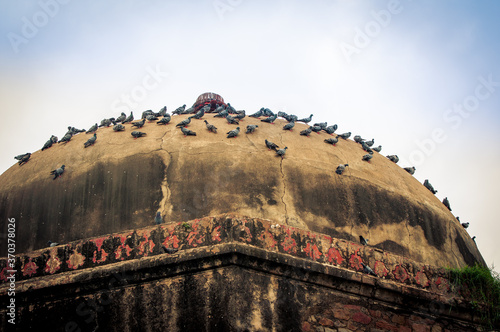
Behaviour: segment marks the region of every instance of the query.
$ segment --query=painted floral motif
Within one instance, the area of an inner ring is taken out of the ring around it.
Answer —
[[[311,257],[311,259],[315,260],[315,261],[320,258],[322,254],[321,252],[316,245],[317,244],[312,244],[309,242],[308,242],[306,247],[304,250],[309,257]]]
[[[69,258],[66,262],[67,263],[69,268],[74,269],[76,269],[84,264],[85,258],[86,257],[77,252],[74,252]]]
[[[46,264],[46,266],[44,270],[47,273],[53,274],[54,273],[60,269],[61,262],[59,258],[58,259],[57,254],[51,254],[51,256],[48,260]]]
[[[23,269],[23,276],[32,276],[34,273],[35,275],[38,268],[38,266],[33,262],[32,262],[31,258],[30,258],[28,263],[26,263]]]
[[[352,268],[358,271],[363,269],[362,262],[362,260],[358,253],[359,248],[354,254],[352,254],[349,260],[351,268]]]
[[[388,270],[385,265],[382,261],[376,261],[374,265],[374,271],[378,276],[382,276],[386,277],[389,271]]]
[[[331,247],[328,251],[327,256],[327,260],[331,263],[335,265],[341,265],[344,260],[338,249]]]
[[[266,249],[274,249],[277,243],[273,236],[270,232],[266,230],[261,234],[259,238],[264,244]]]
[[[408,273],[402,266],[398,265],[397,265],[393,272],[395,278],[401,282],[405,282],[409,277]]]
[[[220,236],[221,236],[220,230],[221,226],[217,226],[212,232],[211,235],[212,237],[212,241],[216,241],[220,242],[222,241]]]

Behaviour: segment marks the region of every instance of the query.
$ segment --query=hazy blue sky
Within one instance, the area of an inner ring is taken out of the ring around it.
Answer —
[[[500,265],[500,251],[496,247],[500,226],[496,211],[500,192],[499,162],[500,116],[500,1],[354,1],[252,1],[246,0],[170,1],[91,1],[41,0],[41,1],[0,1],[0,108],[2,116],[0,173],[13,165],[15,155],[38,150],[52,134],[62,137],[69,125],[86,129],[103,119],[133,110],[136,116],[146,109],[158,110],[166,104],[170,111],[183,104],[191,105],[199,94],[209,91],[218,93],[237,108],[253,112],[263,106],[304,116],[314,113],[314,119],[339,124],[339,132],[350,131],[383,146],[382,154],[399,154],[401,166],[417,166],[415,177],[421,181],[428,178],[438,191],[437,198],[449,197],[455,215],[470,223],[469,234],[477,236],[477,243],[488,264]]]

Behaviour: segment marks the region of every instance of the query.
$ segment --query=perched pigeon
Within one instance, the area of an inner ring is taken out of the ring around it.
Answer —
[[[159,225],[160,224],[162,223],[162,218],[160,213],[159,210],[156,214],[155,219],[155,224]]]
[[[171,117],[168,113],[164,115],[163,118],[156,122],[158,124],[164,125],[168,124],[171,120]]]
[[[177,127],[187,127],[188,124],[190,124],[192,116],[189,116],[188,118],[180,122],[175,126]]]
[[[260,122],[273,123],[274,123],[275,119],[276,121],[277,115],[272,115],[267,118],[265,119],[260,120],[262,121]]]
[[[189,107],[191,108],[186,109],[179,114],[191,114],[195,112],[195,108],[193,107]]]
[[[179,250],[175,248],[167,248],[163,246],[162,247],[165,252],[165,253],[172,254],[177,252]]]
[[[377,277],[377,274],[367,265],[363,263],[361,263],[363,267],[363,272],[369,275],[371,275]]]
[[[114,125],[115,120],[114,118],[110,118],[108,119],[104,119],[102,120],[100,125],[98,126],[101,127],[108,127],[113,123]]]
[[[448,208],[448,210],[452,211],[451,207],[450,206],[449,200],[448,200],[446,196],[443,200],[444,201],[442,201],[446,208]]]
[[[14,157],[20,161],[18,163],[20,166],[28,162],[29,158],[30,160],[31,153],[26,153],[26,154]],[[19,159],[17,158],[20,157]]]
[[[265,142],[265,143],[269,150],[273,150],[277,151],[279,147],[275,143],[271,142],[266,139]]]
[[[365,141],[366,144],[370,147],[374,145],[374,139],[370,140],[372,141]]]
[[[364,245],[368,245],[368,240],[366,239],[361,235],[359,235],[359,239],[361,244]]]
[[[185,136],[196,136],[196,132],[190,130],[186,128],[181,126],[180,128],[182,132],[184,135]]]
[[[336,124],[329,126],[323,129],[326,132],[331,135],[333,135],[338,128],[337,124]]]
[[[144,118],[140,121],[132,122],[132,127],[136,127],[139,128],[143,127],[145,123],[145,119]]]
[[[72,135],[68,133],[64,135],[64,136],[58,143],[64,142],[66,143],[70,141],[72,137]]]
[[[472,239],[474,242],[475,244],[476,242],[475,243],[476,236],[473,236]]]
[[[214,125],[210,124],[209,124],[207,120],[204,120],[204,121],[206,124],[207,129],[211,132],[216,133],[217,133],[217,129]]]
[[[95,144],[97,137],[95,132],[94,135],[90,138],[84,143],[84,148],[85,148],[94,144]]]
[[[59,177],[61,177],[64,172],[65,166],[66,165],[62,165],[61,167],[51,171],[50,174],[55,176],[54,177],[53,180],[54,180]]]
[[[215,117],[226,118],[228,115],[229,114],[227,109],[224,109],[222,110],[218,113],[215,115],[213,116]]]
[[[215,110],[215,113],[220,113],[225,110],[225,109],[224,105],[222,105],[218,106]],[[225,117],[225,116],[226,115],[222,116]]]
[[[150,122],[158,120],[158,117],[156,116],[157,115],[151,114],[146,116],[146,120]]]
[[[131,122],[135,119],[134,118],[132,110],[130,114],[123,122],[122,120],[122,124],[129,123],[127,122]]]
[[[54,247],[59,245],[59,243],[51,242],[53,241],[49,241],[46,243],[50,246],[48,247]]]
[[[150,115],[152,115],[155,113],[151,110],[147,110],[143,112],[141,118],[142,119],[148,119],[146,118]]]
[[[262,107],[259,111],[254,113],[248,116],[251,117],[258,118],[263,115],[263,110]]]
[[[406,167],[403,169],[409,173],[409,174],[413,175],[415,172],[416,168],[414,167]]]
[[[319,134],[319,132],[323,130],[320,126],[312,126],[310,127],[312,131],[318,134]]]
[[[347,164],[340,164],[337,168],[335,172],[340,175],[343,173],[347,166],[350,166]]]
[[[396,155],[390,155],[386,156],[388,159],[395,163],[397,163],[399,161],[399,157]]]
[[[343,139],[345,140],[349,138],[351,136],[351,132],[346,132],[348,133],[344,133],[337,136],[339,136]]]
[[[465,222],[467,223],[461,223],[461,225],[465,228],[463,229],[467,229],[469,226],[469,222]]]
[[[205,114],[205,107],[202,108],[192,117],[196,119],[201,119]],[[209,106],[208,104],[207,106]]]
[[[157,116],[165,116],[167,113],[167,106],[164,106],[164,108],[163,106],[157,114]]]
[[[287,147],[285,147],[285,148],[277,150],[276,153],[279,156],[283,159],[287,149]]]
[[[309,123],[312,120],[313,114],[309,114],[311,115],[309,117],[297,120],[299,122]]]
[[[312,127],[310,127],[306,129],[301,131],[300,134],[300,135],[305,136],[309,136],[312,131]]]
[[[365,141],[362,141],[361,143],[362,149],[371,154],[373,153],[373,150],[367,145]]]
[[[246,134],[253,133],[255,131],[258,126],[259,125],[247,125],[246,130]]]
[[[119,131],[123,131],[125,130],[125,126],[122,124],[115,124],[117,125],[113,126],[113,131],[117,132]]]
[[[92,125],[88,131],[86,131],[87,134],[91,133],[95,133],[93,132],[97,131],[98,127],[98,125],[96,122],[93,126]]]
[[[120,123],[124,121],[127,117],[125,113],[121,112],[121,115],[120,116],[116,118],[115,122],[118,123]]]
[[[380,153],[382,148],[382,146],[380,145],[377,147],[373,147],[372,150],[377,152]]]
[[[284,131],[285,130],[289,130],[292,131],[292,129],[295,125],[295,123],[296,122],[292,121],[287,124],[283,126]]]
[[[280,110],[277,114],[278,117],[281,117],[286,119],[288,116],[289,115],[285,112],[281,111]]]
[[[294,122],[298,121],[298,117],[297,116],[292,114],[293,115],[288,115],[284,118],[289,122]]]
[[[236,118],[239,120],[242,120],[246,115],[246,114],[245,110],[240,110],[242,111],[237,111],[237,113],[235,117]]]
[[[24,154],[18,155],[14,157],[15,158],[13,159],[20,160],[27,155],[30,155],[30,153],[26,153]]]
[[[334,144],[338,143],[338,136],[336,137],[332,137],[324,140],[324,142],[328,143],[329,144],[336,145]]]
[[[229,103],[227,103],[227,109],[230,114],[236,114],[236,109]]]
[[[239,134],[240,130],[240,127],[237,127],[237,128],[228,132],[227,133],[227,138],[230,138],[235,137]]]
[[[262,108],[263,116],[268,116],[266,117],[273,116],[275,115],[274,112],[273,112],[268,108]]]
[[[317,125],[317,127],[321,127],[322,130],[326,128],[327,126],[327,122],[322,122],[320,123],[316,123],[312,126],[316,127]]]
[[[134,138],[135,139],[139,138],[146,135],[146,133],[138,131],[132,131],[131,134]]]
[[[356,143],[361,143],[363,140],[361,136],[359,135],[355,135],[353,138]]]
[[[186,105],[184,104],[183,106],[179,107],[171,113],[174,115],[176,114],[178,115],[182,113],[185,109]]]
[[[362,160],[367,161],[369,162],[373,157],[373,155],[371,154],[365,154],[362,158]]]
[[[435,190],[428,180],[429,179],[426,179],[423,184],[426,188],[430,190],[433,194],[436,194],[437,192],[437,190]]]
[[[41,150],[41,151],[45,151],[43,150],[50,148],[53,144],[53,143],[52,139],[48,139],[50,140],[46,141]]]
[[[237,124],[238,126],[239,122],[239,119],[235,118],[228,114],[226,117],[227,122],[230,124]]]
[[[51,135],[51,139],[53,143],[57,143],[58,141],[58,137],[53,135]]]

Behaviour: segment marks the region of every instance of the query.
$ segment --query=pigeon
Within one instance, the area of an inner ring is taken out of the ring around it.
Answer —
[[[130,114],[123,122],[122,120],[122,124],[129,123],[127,122],[131,122],[135,119],[134,118],[132,110]]]
[[[448,208],[448,210],[452,211],[451,207],[450,206],[449,200],[448,200],[446,196],[443,200],[444,201],[442,201],[446,208]]]
[[[230,114],[235,114],[237,113],[234,107],[229,103],[227,103],[227,109]]]
[[[351,136],[351,132],[346,132],[348,133],[344,133],[337,136],[339,136],[343,139],[345,140],[349,138]]]
[[[362,160],[367,161],[369,162],[373,157],[373,155],[371,154],[365,154],[362,158]]]
[[[230,130],[232,131],[227,132],[227,138],[230,138],[235,137],[239,134],[240,130],[240,127],[238,127],[234,130]]]
[[[225,109],[224,105],[222,105],[218,106],[215,110],[215,113],[219,113],[225,110]]]
[[[48,247],[54,247],[59,245],[59,243],[51,242],[53,241],[49,241],[46,243],[50,246]]]
[[[423,184],[426,188],[430,190],[433,194],[436,194],[437,192],[437,190],[435,190],[428,180],[429,179],[426,179]]]
[[[300,134],[300,135],[305,136],[309,136],[312,131],[312,129],[311,129],[312,127],[310,127],[306,129],[301,131]]]
[[[397,163],[399,161],[399,157],[396,155],[390,155],[386,156],[388,159],[395,163]]]
[[[316,123],[312,126],[317,127],[321,127],[322,130],[326,128],[327,126],[327,122],[322,122],[320,123]]]
[[[205,108],[206,106],[202,108],[192,117],[196,119],[201,119],[205,114]],[[208,104],[207,106],[209,106]]]
[[[472,239],[474,242],[475,244],[476,242],[475,243],[476,236],[473,236]]]
[[[180,122],[175,126],[177,127],[187,127],[188,124],[190,124],[192,116],[191,116],[186,119]]]
[[[120,116],[116,118],[115,122],[118,122],[116,123],[120,122],[120,123],[124,121],[127,117],[125,113],[121,112],[121,115]]]
[[[228,115],[229,114],[227,109],[224,109],[215,115],[213,116],[216,117],[226,118]]]
[[[57,143],[58,141],[58,137],[53,135],[52,134],[51,139],[53,143]]]
[[[277,115],[272,115],[267,118],[265,119],[260,120],[262,121],[260,122],[272,123],[270,124],[274,123],[275,119],[276,121]]]
[[[153,115],[154,112],[151,110],[147,110],[143,112],[141,118],[142,119],[147,119],[147,116],[152,115]]]
[[[131,134],[134,138],[135,139],[139,138],[146,135],[146,133],[138,131],[132,131]]]
[[[337,124],[335,124],[330,126],[329,126],[323,129],[326,132],[331,135],[333,135],[337,129],[338,128]]]
[[[86,134],[92,133],[96,131],[97,131],[98,127],[98,125],[96,122],[93,126],[92,125],[88,131],[86,131]]]
[[[263,115],[263,108],[261,108],[258,112],[252,113],[254,114],[249,115],[249,117],[258,118]]]
[[[148,115],[146,116],[146,120],[150,122],[158,120],[158,117],[153,114]]]
[[[125,126],[121,124],[115,124],[117,125],[113,126],[113,131],[117,132],[119,131],[123,131],[125,130]]]
[[[204,120],[204,121],[206,124],[207,129],[211,132],[216,133],[217,133],[217,129],[214,125],[210,124],[209,124],[207,120]]]
[[[14,157],[20,161],[18,163],[20,166],[28,162],[29,158],[30,160],[31,153],[26,153],[26,154]],[[19,160],[18,157],[19,157],[21,156],[21,157]]]
[[[87,147],[95,144],[97,137],[95,132],[94,135],[90,138],[84,143],[84,148],[86,148]]]
[[[414,167],[406,167],[403,169],[409,173],[409,174],[413,175],[415,172],[416,168]]]
[[[363,272],[369,275],[376,276],[374,277],[378,277],[376,273],[367,265],[363,263],[361,263],[363,267]]]
[[[62,165],[61,167],[51,171],[50,174],[55,176],[54,177],[53,180],[54,180],[59,177],[61,177],[64,172],[65,166],[66,165]]]
[[[269,150],[273,150],[277,151],[279,147],[275,143],[271,142],[266,139],[265,142],[265,143]]]
[[[171,248],[167,248],[163,246],[162,247],[165,252],[165,253],[172,254],[177,252],[178,250],[179,249]]]
[[[109,127],[112,123],[115,124],[115,120],[114,118],[110,118],[108,119],[103,119],[100,124],[99,127]]]
[[[164,106],[164,108],[163,106],[157,114],[157,116],[165,116],[167,113],[167,106]]]
[[[72,137],[72,135],[68,133],[63,136],[63,137],[58,143],[64,142],[66,143],[70,141]]]
[[[287,124],[283,126],[284,131],[285,130],[289,130],[292,131],[292,129],[295,125],[295,123],[296,122],[292,121]]]
[[[176,114],[178,115],[182,113],[185,109],[186,105],[184,104],[183,106],[179,107],[171,113],[174,115]]]
[[[164,115],[163,118],[156,122],[158,124],[165,125],[169,123],[171,119],[171,117],[168,113]]]
[[[27,155],[31,153],[26,153],[24,154],[18,155],[14,157],[14,159],[19,160],[20,160]]]
[[[267,117],[276,115],[268,108],[262,108],[263,116],[267,116]]]
[[[288,116],[289,115],[285,112],[281,111],[280,110],[277,114],[278,117],[281,117],[286,119]]]
[[[374,139],[370,140],[372,141],[365,141],[365,142],[369,147],[373,146],[374,142]]]
[[[371,154],[373,153],[372,149],[367,145],[365,141],[362,141],[361,143],[362,149]]]
[[[338,144],[338,136],[336,137],[332,137],[324,140],[324,142],[328,143],[329,144],[336,145],[337,142]]]
[[[363,140],[361,136],[359,135],[355,135],[353,138],[356,143],[361,143]]]
[[[243,110],[241,111],[237,111],[237,115],[234,117],[237,118],[238,120],[242,120],[246,115],[245,111]]]
[[[340,164],[337,168],[335,172],[340,175],[343,173],[347,166],[350,166],[347,164]]]
[[[373,147],[372,150],[377,152],[380,153],[382,148],[382,146],[380,145],[377,147]]]
[[[193,107],[191,107],[181,112],[180,114],[190,114],[194,113],[196,109]]]
[[[186,136],[196,136],[196,132],[190,130],[184,127],[180,127],[181,130],[185,137]]]
[[[162,223],[162,218],[160,213],[159,210],[156,214],[155,219],[155,224],[158,225]]]
[[[305,118],[297,120],[299,122],[303,122],[307,124],[308,123],[312,120],[313,114],[309,114],[311,115],[307,118]]]
[[[237,124],[238,126],[239,122],[239,119],[235,118],[228,114],[226,117],[227,122],[230,124]]]
[[[48,139],[50,140],[46,141],[41,150],[41,151],[45,151],[44,150],[49,148],[53,145],[53,141],[52,139]]]
[[[276,153],[279,156],[283,159],[287,149],[287,147],[285,147],[285,148],[277,150]]]
[[[246,134],[253,133],[256,129],[257,127],[258,129],[258,125],[247,125],[246,130]]]
[[[461,225],[465,228],[463,229],[467,229],[469,226],[469,222],[465,222],[467,223],[461,223]]]
[[[368,245],[368,241],[370,241],[366,239],[361,235],[359,235],[359,239],[361,244],[364,245]]]
[[[132,122],[132,127],[136,127],[139,128],[143,127],[145,123],[145,119],[144,118],[140,121]]]
[[[322,129],[320,126],[311,126],[311,128],[310,126],[311,130],[318,134],[320,134],[318,133],[323,130]]]
[[[298,121],[298,117],[295,115],[288,115],[284,118],[289,122],[294,122]]]

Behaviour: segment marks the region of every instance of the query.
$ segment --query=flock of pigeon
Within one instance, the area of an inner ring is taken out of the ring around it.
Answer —
[[[115,132],[125,131],[125,124],[130,123],[133,130],[130,135],[135,139],[148,135],[138,130],[148,122],[154,122],[158,125],[166,125],[170,123],[174,115],[188,114],[192,115],[176,124],[184,136],[197,136],[196,132],[187,128],[193,118],[200,120],[208,113],[214,113],[214,117],[225,118],[228,124],[235,124],[236,128],[227,132],[227,138],[236,138],[240,133],[239,121],[246,117],[245,111],[236,109],[228,103],[225,105],[219,105],[208,104],[196,111],[194,106],[187,109],[185,104],[173,111],[171,116],[167,111],[167,106],[162,107],[158,113],[148,110],[143,112],[140,120],[135,121],[132,111],[129,116],[122,112],[117,118],[107,118],[102,120],[99,125],[95,123],[89,130],[79,129],[70,126],[61,140],[53,135],[46,141],[41,150],[41,152],[51,147],[56,143],[68,143],[73,136],[79,133],[94,134],[84,144],[84,149],[93,145],[97,142],[97,130],[101,127],[108,127],[112,125]],[[261,122],[272,124],[279,117],[285,119],[288,123],[283,126],[283,130],[293,131],[296,122],[301,122],[307,124],[312,121],[313,113],[308,117],[300,119],[295,115],[282,112],[274,113],[268,108],[261,108],[258,112],[248,115],[248,117],[257,118],[264,117]],[[339,138],[345,141],[351,136],[351,132],[336,134],[338,128],[337,124],[328,126],[327,122],[319,122],[299,132],[301,136],[309,136],[312,132],[319,133],[324,131],[332,136],[337,136],[324,139],[324,143],[335,145],[339,142]],[[355,135],[353,139],[366,153],[361,159],[369,163],[373,156],[374,151],[380,153],[383,146],[373,147],[375,139],[369,140],[364,139],[359,135]],[[274,150],[277,156],[284,158],[287,147],[282,148],[266,139],[265,143],[268,150]],[[30,160],[31,152],[14,157],[19,161],[19,165],[23,165]],[[50,172],[54,180],[62,176],[66,165],[62,166]],[[341,176],[349,164],[339,164],[334,172]],[[217,134],[217,128],[204,119],[205,124],[208,131]],[[434,194],[438,193],[426,178],[423,185]],[[247,125],[245,133],[250,134],[257,130],[258,125]],[[397,164],[400,158],[396,155],[387,155],[386,158]],[[415,167],[406,167],[403,169],[413,176],[416,169]],[[162,223],[159,211],[155,219],[156,224]],[[451,211],[447,196],[443,201],[444,205]],[[367,241],[360,235],[360,242],[366,245]],[[469,223],[460,223],[465,228],[469,227]],[[370,274],[370,268],[366,265],[365,272]],[[49,243],[52,247],[55,243]],[[460,222],[459,217],[455,218]]]

